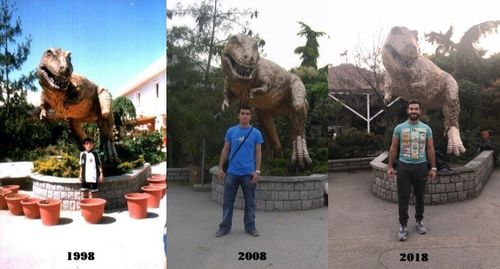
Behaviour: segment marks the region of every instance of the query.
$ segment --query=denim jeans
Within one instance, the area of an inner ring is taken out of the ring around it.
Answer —
[[[245,204],[244,211],[244,219],[245,229],[247,232],[251,232],[255,230],[255,196],[256,184],[250,183],[252,175],[237,176],[232,174],[226,173],[224,181],[223,211],[223,219],[219,227],[220,230],[225,231],[231,231],[234,201],[237,194],[238,188],[241,185],[243,195]]]

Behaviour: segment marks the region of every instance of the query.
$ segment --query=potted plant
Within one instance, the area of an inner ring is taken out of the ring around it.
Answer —
[[[39,201],[43,199],[39,198],[26,198],[28,199],[21,200],[22,209],[26,217],[32,219],[40,218],[40,210],[38,204]]]
[[[57,199],[52,199],[48,198],[50,199],[39,200],[37,204],[39,205],[41,218],[44,225],[56,225],[58,224],[60,220],[61,200]]]
[[[106,200],[101,198],[87,198],[80,201],[80,207],[82,211],[82,214],[85,220],[90,223],[95,224],[100,222],[102,218],[104,211]]]
[[[162,197],[163,188],[159,185],[152,185],[148,186],[145,186],[141,187],[141,190],[149,195],[147,203],[147,207],[150,208],[158,208]]]
[[[29,194],[15,193],[9,193],[5,198],[8,207],[10,212],[15,215],[23,215],[23,209],[21,205],[21,200],[28,198],[29,198]]]
[[[138,219],[145,218],[147,215],[147,207],[149,194],[145,193],[130,193],[125,195],[125,197],[127,201],[127,207],[129,212],[129,216],[132,218]]]

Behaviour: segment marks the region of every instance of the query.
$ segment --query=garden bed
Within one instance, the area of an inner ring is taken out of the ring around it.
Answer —
[[[478,196],[489,178],[494,166],[493,159],[493,151],[482,151],[480,154],[463,166],[455,167],[451,172],[443,173],[438,173],[438,179],[434,182],[428,182],[426,185],[426,192],[424,196],[424,200],[425,204],[442,204],[470,199]],[[388,158],[388,152],[386,151],[373,160],[370,164],[371,165],[374,178],[374,182],[372,188],[372,193],[381,199],[394,202],[398,202],[397,189],[397,183],[388,180],[387,171],[387,164],[383,162]],[[414,204],[414,197],[412,193],[410,196],[410,203]]]
[[[262,176],[257,185],[255,196],[256,202],[256,210],[263,211],[280,211],[305,210],[319,208],[325,205],[324,188],[327,178],[327,174],[314,174],[309,176],[293,176],[289,177],[277,176]],[[222,205],[224,189],[224,180],[218,178],[218,166],[214,166],[209,170],[212,177],[212,200]],[[241,189],[239,189],[235,201],[234,207],[240,209],[244,209],[244,201]]]
[[[373,156],[369,157],[352,158],[344,159],[338,159],[328,160],[328,164],[329,172],[344,171],[356,170],[361,169],[368,169],[372,166],[370,166],[370,162],[373,161],[376,156]]]
[[[104,182],[99,187],[99,198],[107,199],[106,209],[122,208],[126,207],[126,202],[124,195],[128,193],[141,192],[141,186],[148,185],[148,178],[151,174],[151,165],[147,162],[145,165],[126,174],[115,176],[105,177]],[[66,178],[49,176],[38,174],[31,174],[30,176],[33,181],[33,191],[34,195],[46,198],[54,198],[62,200],[62,210],[67,210],[72,211],[80,209],[80,192],[81,184],[77,178]]]

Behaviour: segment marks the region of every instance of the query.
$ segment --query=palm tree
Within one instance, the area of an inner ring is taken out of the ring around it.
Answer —
[[[136,114],[135,107],[131,100],[125,97],[121,96],[116,98],[113,102],[113,112],[116,129],[119,131],[123,125],[125,125],[129,124],[136,119]],[[118,132],[119,134],[120,136],[120,132]]]

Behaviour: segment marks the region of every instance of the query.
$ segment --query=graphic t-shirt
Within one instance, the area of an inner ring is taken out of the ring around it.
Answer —
[[[82,177],[85,182],[92,183],[96,183],[99,175],[98,170],[98,166],[101,164],[99,159],[97,155],[93,152],[88,152],[84,151],[80,153],[80,165],[83,166]]]
[[[432,132],[431,128],[427,125],[419,121],[414,124],[410,124],[409,120],[396,126],[394,130],[393,136],[399,139],[400,150],[399,157],[399,161],[406,163],[422,163],[427,161],[426,152],[427,141],[432,138]]]
[[[244,175],[248,175],[256,171],[255,162],[255,145],[260,144],[264,142],[261,132],[254,127],[247,139],[235,155],[233,154],[243,141],[251,129],[252,125],[246,128],[242,128],[239,124],[228,129],[225,136],[225,141],[230,143],[230,151],[228,156],[229,160],[229,164],[227,172],[231,174],[240,176]]]

